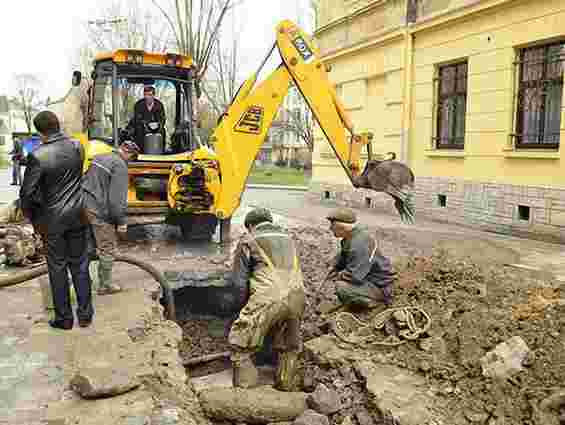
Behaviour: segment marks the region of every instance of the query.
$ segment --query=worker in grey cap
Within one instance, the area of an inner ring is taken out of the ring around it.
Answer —
[[[258,384],[258,372],[252,360],[255,353],[262,347],[265,337],[269,334],[273,335],[273,350],[278,352],[278,364],[275,380],[276,389],[287,391],[296,390],[298,383],[298,357],[300,346],[300,326],[305,307],[305,294],[302,274],[295,245],[289,234],[280,227],[275,225],[269,211],[263,208],[257,208],[247,214],[244,224],[248,232],[239,243],[235,253],[232,274],[236,287],[249,286],[249,297],[232,326],[228,338],[232,350],[231,358],[234,368],[233,383],[234,387],[252,387]]]
[[[336,281],[336,295],[343,306],[348,306],[366,308],[372,308],[382,301],[387,306],[392,303],[392,287],[394,279],[394,274],[390,260],[381,254],[376,241],[369,232],[367,226],[356,224],[357,220],[354,211],[348,208],[337,208],[329,213],[327,218],[330,222],[330,228],[336,238],[340,238],[341,249],[334,261],[325,281]]]
[[[84,203],[87,217],[91,227],[92,233],[91,244],[93,241],[99,258],[98,265],[98,272],[99,286],[97,291],[98,295],[105,295],[119,292],[123,289],[112,281],[112,276],[114,256],[118,247],[118,239],[124,239],[127,232],[127,217],[128,169],[127,162],[135,158],[140,153],[140,149],[133,141],[124,141],[116,150],[109,153],[100,154],[94,157],[90,166],[83,179]]]

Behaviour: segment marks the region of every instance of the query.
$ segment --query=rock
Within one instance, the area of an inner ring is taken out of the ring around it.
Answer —
[[[293,422],[293,425],[330,425],[328,417],[318,413],[312,410],[307,410]]]
[[[492,378],[507,378],[519,372],[523,369],[523,364],[526,360],[530,350],[522,338],[518,336],[516,336],[496,346],[493,350],[489,352],[480,359],[484,376]]]
[[[483,424],[484,423],[489,419],[489,415],[485,413],[479,413],[468,410],[464,412],[465,417],[471,422],[474,423],[479,423]]]
[[[314,360],[317,364],[325,366],[339,367],[347,362],[361,357],[361,353],[358,351],[342,349],[337,346],[335,337],[331,335],[324,335],[320,337],[312,339],[304,343],[304,348],[308,356]]]
[[[424,351],[430,351],[432,350],[434,341],[433,338],[429,337],[427,338],[423,338],[419,340],[419,348]]]
[[[431,419],[431,414],[428,409],[434,404],[432,399],[429,395],[425,379],[406,370],[388,365],[381,365],[368,361],[357,361],[354,366],[360,376],[364,378],[367,391],[372,397],[374,406],[382,417],[393,416],[397,418],[402,425],[419,425]]]
[[[136,377],[124,370],[115,370],[110,367],[96,367],[81,370],[73,377],[70,383],[71,388],[82,397],[87,399],[91,399],[107,397],[113,397],[130,391],[138,387],[140,383]]]
[[[295,419],[307,410],[306,393],[296,392],[284,392],[278,391],[268,386],[251,389],[231,388],[216,388],[202,391],[199,396],[203,410],[210,418],[217,420],[228,420],[234,422],[244,422],[252,424],[289,421]]]
[[[368,412],[363,410],[356,413],[355,416],[359,424],[360,425],[374,425],[375,422]]]
[[[342,425],[353,425],[353,422],[350,416],[346,416],[343,420],[341,424]]]
[[[307,401],[309,407],[317,412],[322,414],[327,415],[334,413],[340,410],[341,408],[339,395],[334,391],[330,390],[328,387],[321,383],[317,385],[317,386],[314,392],[308,396]]]
[[[565,389],[556,392],[542,401],[540,404],[540,408],[544,410],[556,410],[564,406],[565,406]]]

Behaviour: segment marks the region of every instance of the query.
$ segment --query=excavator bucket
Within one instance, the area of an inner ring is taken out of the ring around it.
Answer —
[[[395,199],[395,207],[399,213],[402,222],[406,224],[413,224],[415,220],[415,207],[413,199],[414,180],[414,176],[410,168],[401,162],[390,160],[381,161],[377,160],[369,160],[366,164],[364,171],[358,176],[354,178],[354,185],[359,188],[364,188],[386,193]]]

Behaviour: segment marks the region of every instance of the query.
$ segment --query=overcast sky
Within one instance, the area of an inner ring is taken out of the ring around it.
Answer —
[[[0,68],[0,94],[13,94],[13,74],[27,72],[40,76],[44,86],[44,95],[56,99],[64,95],[70,86],[73,58],[76,50],[84,41],[84,26],[86,21],[98,18],[102,9],[114,0],[59,0],[53,1],[31,0],[3,0],[2,21],[0,28],[3,62]],[[306,10],[307,0],[245,0],[244,4],[239,7],[237,20],[241,28],[240,37],[241,54],[244,58],[242,66],[246,74],[255,69],[275,38],[274,28],[277,22],[283,19],[298,21]],[[146,3],[146,7],[153,7],[150,0],[140,0]],[[172,0],[159,0],[164,4]],[[308,25],[307,20],[300,24]]]

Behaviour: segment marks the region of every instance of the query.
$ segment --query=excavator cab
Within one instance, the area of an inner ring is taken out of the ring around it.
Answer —
[[[213,153],[206,144],[201,142],[193,127],[193,77],[194,67],[191,58],[183,55],[145,52],[140,50],[122,49],[97,55],[93,63],[92,82],[89,92],[87,133],[77,136],[86,147],[85,172],[96,154],[110,151],[126,140],[135,140],[143,152],[133,161],[129,161],[128,220],[129,224],[159,223],[165,221],[179,225],[186,238],[209,238],[218,223],[213,210],[213,195],[217,185],[217,169]],[[170,184],[170,177],[179,166],[193,177],[184,180],[189,190],[181,201],[177,182]],[[143,104],[148,86],[153,92],[154,98],[151,109]],[[73,85],[78,86],[82,77],[78,71],[73,76]],[[160,114],[154,108],[162,109]]]

